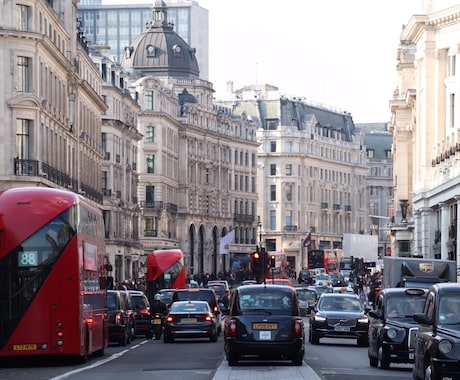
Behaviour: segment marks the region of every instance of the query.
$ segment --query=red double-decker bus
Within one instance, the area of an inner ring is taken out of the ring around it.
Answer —
[[[308,269],[313,269],[324,268],[326,273],[337,273],[339,270],[340,261],[343,256],[343,249],[317,249],[315,250],[308,250]]]
[[[106,299],[104,287],[106,273],[104,262],[105,249],[101,211],[84,198],[69,191],[35,187],[23,187],[0,191],[0,357],[34,355],[72,355],[85,362],[89,354],[103,355],[108,343],[108,329]]]
[[[186,272],[184,264],[184,253],[179,249],[167,249],[165,250],[156,250],[147,255],[146,264],[146,278],[147,296],[151,299],[161,289],[186,289]]]

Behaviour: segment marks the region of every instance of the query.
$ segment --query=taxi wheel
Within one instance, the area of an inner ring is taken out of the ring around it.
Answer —
[[[390,365],[390,360],[388,354],[385,353],[382,347],[380,347],[378,352],[380,367],[382,369],[388,369]]]
[[[371,357],[370,355],[369,359],[369,363],[371,367],[378,367],[378,358],[374,357]]]
[[[229,354],[227,357],[229,367],[230,366],[236,366],[238,363],[239,358],[237,354]]]
[[[319,338],[317,334],[315,334],[310,328],[309,335],[309,340],[312,345],[318,345],[319,343]]]

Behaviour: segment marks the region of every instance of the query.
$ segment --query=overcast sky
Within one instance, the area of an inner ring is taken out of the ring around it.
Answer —
[[[227,81],[234,81],[234,88],[257,83],[267,83],[278,87],[282,94],[305,97],[309,100],[350,112],[355,123],[388,122],[390,118],[389,102],[397,85],[396,70],[396,55],[402,25],[407,23],[412,15],[423,13],[422,0],[286,0],[278,1],[256,0],[198,0],[199,5],[209,10],[209,80],[213,83],[217,96],[225,90]],[[130,3],[154,3],[154,0],[130,0]],[[120,0],[104,0],[104,3],[126,3]]]

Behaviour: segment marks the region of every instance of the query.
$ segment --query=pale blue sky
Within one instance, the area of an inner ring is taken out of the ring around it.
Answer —
[[[422,0],[286,0],[278,1],[256,0],[198,0],[199,5],[209,10],[209,32],[210,36],[209,59],[209,79],[213,83],[217,96],[225,90],[227,81],[234,81],[234,88],[255,83],[267,83],[278,87],[283,94],[305,97],[309,100],[350,112],[355,123],[386,122],[390,120],[389,102],[397,85],[396,70],[396,54],[402,25],[407,23],[412,15],[423,13]],[[154,3],[154,0],[130,0],[131,3]],[[104,0],[105,3],[127,3],[120,0]]]

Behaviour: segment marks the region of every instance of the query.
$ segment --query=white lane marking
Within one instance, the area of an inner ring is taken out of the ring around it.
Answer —
[[[114,354],[107,358],[98,361],[88,366],[73,370],[60,375],[49,379],[50,380],[61,380],[66,378],[74,374],[82,372],[89,369],[95,368],[120,357],[130,351],[136,348],[141,347],[139,346],[148,342],[147,340],[144,341],[134,346],[124,350],[118,353]]]

